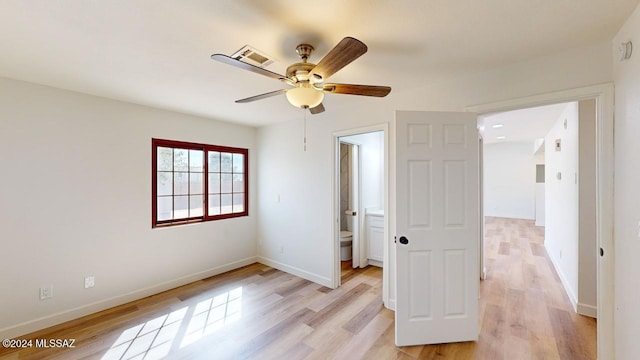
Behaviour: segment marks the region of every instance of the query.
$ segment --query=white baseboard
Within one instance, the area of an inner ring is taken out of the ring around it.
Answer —
[[[395,311],[396,309],[396,300],[394,299],[389,299],[389,301],[388,303],[384,303],[385,307],[390,310]]]
[[[558,275],[565,290],[568,296],[572,306],[575,312],[578,312],[577,307],[577,298],[575,294],[569,285],[565,275],[558,265],[555,258],[552,254],[547,247],[545,242],[545,250],[547,253],[555,270]]]
[[[256,256],[247,258],[182,277],[164,282],[128,293],[116,296],[78,307],[66,310],[5,328],[0,329],[0,339],[13,338],[30,333],[75,319],[133,301],[165,291],[196,281],[213,276],[257,262]]]
[[[332,288],[332,282],[330,278],[323,277],[289,265],[270,259],[263,257],[258,256],[257,261],[261,263],[274,268],[291,274],[327,287]]]
[[[597,318],[597,307],[592,305],[584,304],[579,302],[577,305],[577,313],[582,315],[587,316],[594,318]]]

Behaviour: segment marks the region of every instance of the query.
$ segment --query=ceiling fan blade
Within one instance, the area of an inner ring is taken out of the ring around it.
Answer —
[[[282,90],[278,90],[246,98],[234,101],[237,103],[246,103],[251,102],[262,99],[278,95],[286,92],[289,89],[280,89]]]
[[[360,85],[351,84],[347,84],[327,83],[322,86],[323,91],[332,93],[341,94],[360,95],[365,96],[384,97],[390,93],[392,87],[384,86]]]
[[[322,103],[320,103],[320,104],[312,108],[309,108],[310,113],[313,114],[317,114],[321,113],[325,111],[325,109]]]
[[[367,46],[357,39],[350,37],[345,37],[322,59],[310,73],[316,80],[323,81],[327,79],[332,75],[362,55],[367,52]]]
[[[252,65],[235,59],[223,54],[214,54],[210,56],[212,59],[246,70],[262,75],[278,80],[283,80],[287,78],[286,76]]]

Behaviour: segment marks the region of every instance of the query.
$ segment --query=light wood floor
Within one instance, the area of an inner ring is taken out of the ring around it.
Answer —
[[[351,269],[348,263],[344,263],[343,284],[339,289],[333,290],[260,264],[252,265],[28,335],[24,339],[75,339],[75,349],[32,348],[19,351],[0,348],[0,359],[332,359],[595,359],[595,320],[574,313],[542,245],[543,229],[534,227],[531,221],[494,218],[487,218],[485,251],[489,278],[481,283],[480,318],[481,333],[478,342],[396,348],[394,344],[394,313],[384,308],[381,299],[381,268]]]

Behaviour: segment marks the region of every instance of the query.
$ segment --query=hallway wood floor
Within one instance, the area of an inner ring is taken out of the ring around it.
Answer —
[[[480,318],[481,333],[478,342],[408,347],[394,347],[394,313],[384,308],[381,301],[382,273],[381,268],[352,269],[345,263],[342,287],[333,290],[261,264],[255,264],[31,334],[23,339],[75,339],[75,349],[33,348],[20,350],[0,348],[0,359],[312,359],[594,359],[596,343],[595,320],[574,313],[542,245],[543,229],[534,227],[531,221],[495,218],[487,218],[485,251],[488,278],[481,283]]]

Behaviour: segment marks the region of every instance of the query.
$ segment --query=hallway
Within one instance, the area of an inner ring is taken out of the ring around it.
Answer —
[[[596,320],[575,313],[549,258],[544,247],[544,228],[534,226],[533,221],[516,219],[485,217],[485,265],[487,269],[487,280],[481,282],[480,292],[480,308],[481,332],[477,350],[477,358],[489,358],[522,359],[526,358],[563,359],[596,359]]]

